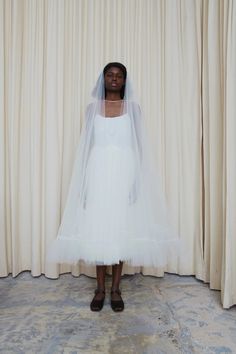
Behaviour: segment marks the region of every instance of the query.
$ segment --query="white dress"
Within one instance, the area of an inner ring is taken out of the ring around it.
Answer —
[[[138,197],[135,201],[130,200],[129,193],[135,180],[134,154],[131,145],[131,122],[128,114],[111,118],[101,116],[97,114],[94,121],[94,140],[87,164],[86,175],[86,199],[82,207],[78,207],[74,221],[73,232],[70,238],[59,236],[54,243],[50,253],[50,260],[71,263],[75,263],[79,260],[98,265],[103,264],[109,265],[125,261],[132,266],[162,266],[166,265],[167,247],[170,243],[165,229],[166,225],[160,223],[162,209],[160,204],[159,221],[155,219],[154,213],[150,208],[148,201],[142,193],[141,187]]]

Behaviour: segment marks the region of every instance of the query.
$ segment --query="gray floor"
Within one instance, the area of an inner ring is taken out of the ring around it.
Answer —
[[[74,277],[70,274],[61,275],[58,280],[51,280],[44,277],[33,278],[29,272],[24,272],[15,278],[9,277],[0,279],[0,353],[7,353],[118,353],[156,353],[236,353],[236,306],[228,310],[223,310],[220,301],[220,292],[209,290],[208,285],[204,284],[193,277],[184,277],[168,274],[163,278],[159,278],[137,274],[133,276],[125,276],[122,280],[121,287],[123,298],[125,302],[125,311],[121,313],[114,313],[111,309],[109,303],[109,288],[111,284],[111,277],[107,275],[107,297],[103,310],[99,313],[90,312],[89,306],[96,283],[94,279],[83,275],[78,278]]]

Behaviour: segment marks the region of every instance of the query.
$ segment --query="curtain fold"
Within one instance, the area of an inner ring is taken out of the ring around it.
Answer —
[[[70,272],[76,276],[82,273],[95,277],[95,268],[81,263],[75,267],[44,264],[48,245],[56,236],[64,208],[76,149],[78,143],[87,101],[98,74],[108,61],[121,61],[126,65],[141,102],[157,168],[160,172],[174,226],[182,241],[182,251],[179,256],[170,260],[167,269],[133,268],[125,265],[123,272],[130,275],[136,272],[163,277],[165,271],[186,275],[192,274],[210,284],[210,288],[221,290],[223,307],[227,308],[236,303],[236,227],[234,213],[236,205],[236,165],[234,156],[236,149],[236,102],[236,8],[234,0],[88,0],[21,0],[0,0],[0,101],[0,232],[1,238],[0,261],[0,276],[15,275],[24,270],[30,270],[33,277],[43,273],[51,279],[64,272]]]
[[[223,264],[221,278],[222,300],[223,306],[227,308],[236,303],[236,220],[235,216],[236,204],[236,162],[235,158],[236,144],[236,6],[235,1],[231,0],[222,4],[223,10],[223,14],[222,19],[224,30],[222,39],[224,47],[224,65],[223,69],[224,85],[223,89],[224,111],[224,119],[223,168],[223,203],[224,207],[223,212],[223,242],[221,243],[223,252]]]
[[[236,201],[235,184],[235,178],[236,166],[234,157],[236,132],[235,122],[236,110],[235,106],[236,88],[235,82],[236,76],[236,13],[234,1],[218,1],[210,0],[203,2],[202,17],[202,46],[203,50],[202,61],[202,89],[203,125],[203,138],[204,152],[203,156],[204,176],[204,260],[202,273],[199,278],[210,283],[211,289],[222,289],[221,295],[223,306],[227,308],[236,303],[236,284],[235,280],[236,264],[236,235],[235,220],[233,213]]]
[[[211,288],[220,290],[222,261],[222,248],[221,248],[223,229],[223,151],[223,110],[222,89],[223,79],[221,75],[222,61],[221,53],[223,52],[222,43],[220,36],[222,30],[220,14],[221,6],[220,1],[204,1],[202,12],[202,31],[203,35],[202,42],[202,46],[203,50],[202,55],[202,84],[203,128],[203,144],[204,152],[203,156],[204,172],[204,184],[205,188],[204,199],[204,228],[205,236],[203,241],[204,257],[204,266],[202,279],[210,283]]]

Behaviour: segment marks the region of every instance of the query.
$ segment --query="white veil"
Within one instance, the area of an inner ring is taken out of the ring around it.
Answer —
[[[131,124],[131,130],[130,143],[133,150],[135,173],[135,177],[130,190],[128,203],[137,206],[132,216],[137,224],[137,231],[140,223],[140,233],[151,232],[147,228],[151,225],[153,235],[151,239],[155,238],[155,234],[158,233],[159,240],[159,244],[166,245],[170,241],[177,241],[178,238],[173,229],[170,222],[167,205],[164,194],[161,189],[161,181],[157,170],[154,166],[154,161],[141,109],[138,103],[134,101],[133,89],[132,88],[128,74],[125,81],[124,94],[122,101],[107,101],[104,82],[104,75],[102,71],[92,91],[91,100],[86,109],[85,118],[76,152],[73,169],[64,211],[60,226],[58,232],[57,239],[69,240],[75,237],[75,221],[78,222],[78,208],[86,209],[86,192],[87,184],[86,171],[91,150],[93,146],[94,132],[94,120],[97,115],[111,119],[109,112],[113,112],[113,116],[129,115]],[[146,265],[153,266],[166,264],[166,260],[167,252],[163,252],[166,246],[160,248],[160,252],[157,256],[158,262],[153,259],[142,259],[142,246],[140,246],[140,251],[137,257],[137,262],[133,261],[130,265]],[[136,210],[145,210],[146,214],[146,229],[141,230],[143,224],[140,220],[140,216]]]
[[[88,104],[85,115],[85,121],[83,125],[78,146],[76,150],[75,159],[67,199],[61,224],[58,233],[63,235],[72,233],[73,225],[73,221],[75,217],[77,207],[79,203],[84,205],[86,198],[86,169],[89,156],[93,143],[93,135],[94,119],[97,114],[101,115],[105,117],[105,89],[103,72],[102,71],[98,78],[95,86],[92,91],[92,95],[91,102]],[[141,171],[141,165],[144,143],[144,138],[142,134],[144,129],[142,127],[140,106],[132,100],[133,96],[133,92],[130,81],[127,75],[125,86],[123,102],[121,107],[118,107],[117,101],[109,102],[109,105],[113,106],[117,105],[119,112],[118,116],[126,113],[130,116],[132,124],[132,145],[135,152],[135,156],[137,172],[136,175],[137,177],[130,192],[130,200],[136,200],[140,173],[137,171]]]

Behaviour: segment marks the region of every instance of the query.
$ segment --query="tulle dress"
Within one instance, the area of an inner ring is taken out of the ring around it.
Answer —
[[[159,207],[159,220],[155,218],[154,212],[148,202],[148,196],[143,193],[141,185],[136,200],[130,199],[130,192],[136,178],[133,152],[131,144],[131,122],[128,113],[115,117],[104,117],[98,114],[94,118],[94,139],[92,148],[89,155],[86,172],[86,198],[82,206],[78,206],[74,220],[73,233],[69,238],[58,237],[51,249],[49,258],[55,261],[69,263],[75,263],[81,260],[91,264],[100,265],[104,264],[109,265],[125,261],[132,266],[165,266],[167,259],[168,247],[170,243],[165,223],[162,224],[162,206],[160,200]]]

